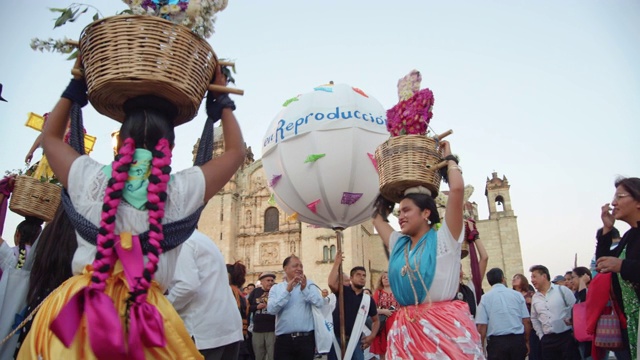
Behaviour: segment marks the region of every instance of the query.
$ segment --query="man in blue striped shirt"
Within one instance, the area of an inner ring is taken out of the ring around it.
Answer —
[[[486,353],[489,360],[495,359],[506,360],[524,360],[528,353],[529,336],[531,327],[530,318],[524,298],[522,294],[505,286],[506,282],[503,271],[498,268],[492,268],[487,274],[487,279],[492,289],[482,297],[477,310],[475,321],[484,346],[486,340]]]
[[[315,353],[314,322],[312,311],[312,305],[319,308],[324,304],[319,288],[309,279],[304,275],[302,263],[298,257],[291,255],[284,260],[283,265],[285,276],[284,281],[271,288],[267,304],[267,312],[276,316],[275,329],[276,339],[274,353],[274,359],[293,360],[313,360]]]

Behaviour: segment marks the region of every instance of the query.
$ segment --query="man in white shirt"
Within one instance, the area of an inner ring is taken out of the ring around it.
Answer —
[[[212,240],[202,233],[196,230],[182,246],[179,256],[173,281],[167,297],[183,320],[197,347],[206,360],[237,359],[241,343],[244,339],[242,331],[242,320],[236,304],[235,298],[230,287],[224,259],[221,253]]]
[[[542,358],[551,360],[558,359],[575,359],[577,352],[570,323],[572,307],[575,303],[575,298],[571,290],[564,286],[555,285],[551,283],[548,269],[540,264],[530,267],[532,285],[538,290],[532,298],[531,309],[531,319],[532,325],[541,340]]]

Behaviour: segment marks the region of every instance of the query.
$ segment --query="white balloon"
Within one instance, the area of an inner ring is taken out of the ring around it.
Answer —
[[[272,122],[263,140],[262,163],[277,204],[290,214],[297,213],[300,221],[327,228],[346,228],[360,223],[370,218],[372,211],[372,205],[379,191],[377,170],[372,159],[375,149],[390,137],[386,127],[386,111],[377,100],[360,90],[344,84],[318,86],[314,91],[288,100]],[[305,162],[309,156],[317,155],[318,160]]]

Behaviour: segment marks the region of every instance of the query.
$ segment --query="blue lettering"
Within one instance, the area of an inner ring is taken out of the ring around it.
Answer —
[[[284,131],[283,127],[285,123],[286,123],[284,119],[280,119],[278,123],[278,127],[276,130],[276,144],[278,141],[278,132],[279,134],[280,140],[283,140],[284,138]]]
[[[294,125],[293,123],[288,123],[286,127],[287,132],[288,131],[291,131],[293,129]]]
[[[375,117],[375,122],[379,125],[385,124],[384,123],[384,119],[383,121],[382,117],[377,117],[376,119]]]
[[[324,114],[322,113],[316,113],[315,115],[315,119],[319,121],[324,119]]]
[[[332,120],[340,118],[339,117],[339,107],[336,107],[335,113],[331,113],[327,114],[327,118]]]
[[[302,117],[297,120],[296,119],[295,128],[294,134],[298,135],[298,127],[303,124],[305,123],[305,118],[302,118]]]
[[[313,113],[309,113],[305,118],[305,124],[309,123],[308,122],[308,118],[313,115]]]
[[[354,113],[355,118],[360,119],[359,112],[360,114],[360,112],[356,110]]]
[[[345,112],[341,112],[341,117],[344,119],[350,119],[352,116],[351,111],[349,111],[347,112],[348,116],[345,115]]]
[[[363,120],[368,121],[367,116],[367,114],[362,114],[362,116]]]

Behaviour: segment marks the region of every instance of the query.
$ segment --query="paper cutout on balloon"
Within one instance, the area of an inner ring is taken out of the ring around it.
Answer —
[[[307,208],[313,212],[315,214],[317,214],[317,205],[319,204],[320,200],[321,199],[319,199],[307,204]]]
[[[367,153],[367,154],[376,170],[377,172],[378,170],[378,166],[376,158],[375,160],[375,155],[371,153]]]
[[[291,98],[285,101],[282,106],[285,107],[287,106],[293,102],[298,101],[298,96]]]
[[[319,86],[321,87],[316,87],[315,86],[314,91],[321,91],[328,92],[332,93],[333,92],[333,88],[324,86]]]
[[[354,87],[351,88],[357,93],[367,98],[368,98],[368,95],[362,90],[358,88]]]
[[[341,200],[341,204],[349,205],[353,205],[355,203],[362,197],[363,193],[362,193],[343,192],[343,195]]]
[[[268,199],[268,204],[272,206],[276,206],[276,203],[275,198],[273,192],[270,196],[269,201]]]
[[[317,160],[326,156],[326,154],[311,154],[313,155],[309,155],[305,160],[304,163],[311,163],[317,161]]]
[[[299,213],[295,212],[294,213],[286,218],[287,221],[297,221],[298,219],[298,214]]]
[[[269,186],[273,188],[273,187],[277,185],[277,184],[283,175],[279,174],[273,176],[269,183]]]

